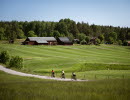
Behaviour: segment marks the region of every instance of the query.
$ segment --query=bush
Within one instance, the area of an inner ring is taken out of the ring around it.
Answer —
[[[122,45],[122,41],[120,39],[118,42],[118,45]]]
[[[9,63],[9,67],[22,68],[23,66],[23,59],[21,57],[17,56],[13,57],[12,57]]]
[[[6,51],[2,51],[0,55],[0,62],[4,64],[6,64],[9,60],[10,57],[8,52]]]
[[[87,41],[83,40],[79,43],[83,45],[87,43],[85,42]]]
[[[126,41],[124,41],[123,44],[123,46],[128,46],[128,42]]]
[[[90,37],[88,36],[86,36],[85,40],[88,45],[90,41]]]
[[[96,45],[99,45],[101,43],[100,39],[97,38],[96,41]]]

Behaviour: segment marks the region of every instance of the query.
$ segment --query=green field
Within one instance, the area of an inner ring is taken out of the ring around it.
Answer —
[[[63,46],[31,46],[21,45],[17,43],[15,44],[4,44],[0,43],[0,51],[7,50],[11,56],[21,56],[24,60],[24,69],[18,69],[12,68],[12,69],[24,72],[29,73],[44,75],[50,76],[52,68],[56,73],[56,77],[61,77],[61,69],[65,70],[66,77],[70,78],[72,72],[76,72],[78,79],[85,79],[90,81],[82,82],[73,81],[71,82],[65,82],[50,80],[46,80],[28,77],[23,77],[11,75],[5,73],[0,71],[0,100],[29,100],[27,99],[34,100],[129,100],[130,98],[130,47],[125,46],[127,47],[112,45],[103,45],[99,46],[91,45],[85,45]]]
[[[70,77],[72,72],[76,72],[78,78],[83,79],[93,79],[120,78],[130,78],[130,47],[126,46],[127,47],[122,46],[110,45],[103,45],[99,46],[91,45],[84,45],[64,46],[33,46],[14,44],[0,44],[0,51],[4,50],[8,50],[11,56],[12,55],[17,55],[23,57],[24,61],[24,68],[20,71],[31,73],[46,75],[49,76],[52,69],[56,72],[57,77],[60,77],[61,69],[65,70],[66,76]]]
[[[48,80],[38,79],[37,78],[23,77],[11,75],[5,73],[0,71],[0,100],[129,100],[130,98],[130,79],[116,79],[97,81],[79,82],[74,81],[70,82],[64,82]]]

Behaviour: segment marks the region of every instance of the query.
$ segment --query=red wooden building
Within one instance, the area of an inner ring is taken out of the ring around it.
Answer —
[[[57,44],[57,40],[53,37],[28,37],[23,43],[22,41],[23,45],[56,45]]]
[[[73,45],[73,42],[68,39],[70,38],[66,37],[59,37],[57,40],[58,44],[61,45]]]

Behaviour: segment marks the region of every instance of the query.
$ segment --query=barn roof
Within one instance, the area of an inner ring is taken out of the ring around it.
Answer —
[[[29,37],[27,38],[31,41],[45,41],[43,42],[48,41],[55,41],[57,40],[53,37]]]
[[[59,37],[59,40],[66,43],[71,43],[71,42],[68,37]]]
[[[49,43],[47,41],[41,40],[36,40],[37,43]]]

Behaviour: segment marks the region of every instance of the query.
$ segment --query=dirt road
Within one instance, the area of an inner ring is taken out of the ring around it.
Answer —
[[[36,75],[24,73],[22,72],[20,72],[10,69],[7,68],[2,66],[1,64],[0,66],[0,70],[13,75],[24,76],[29,77],[33,77],[43,79],[50,79],[60,81],[73,81],[70,79],[65,78],[67,79],[55,78],[54,78],[47,76]],[[76,81],[88,81],[86,80],[81,80],[77,79]]]

